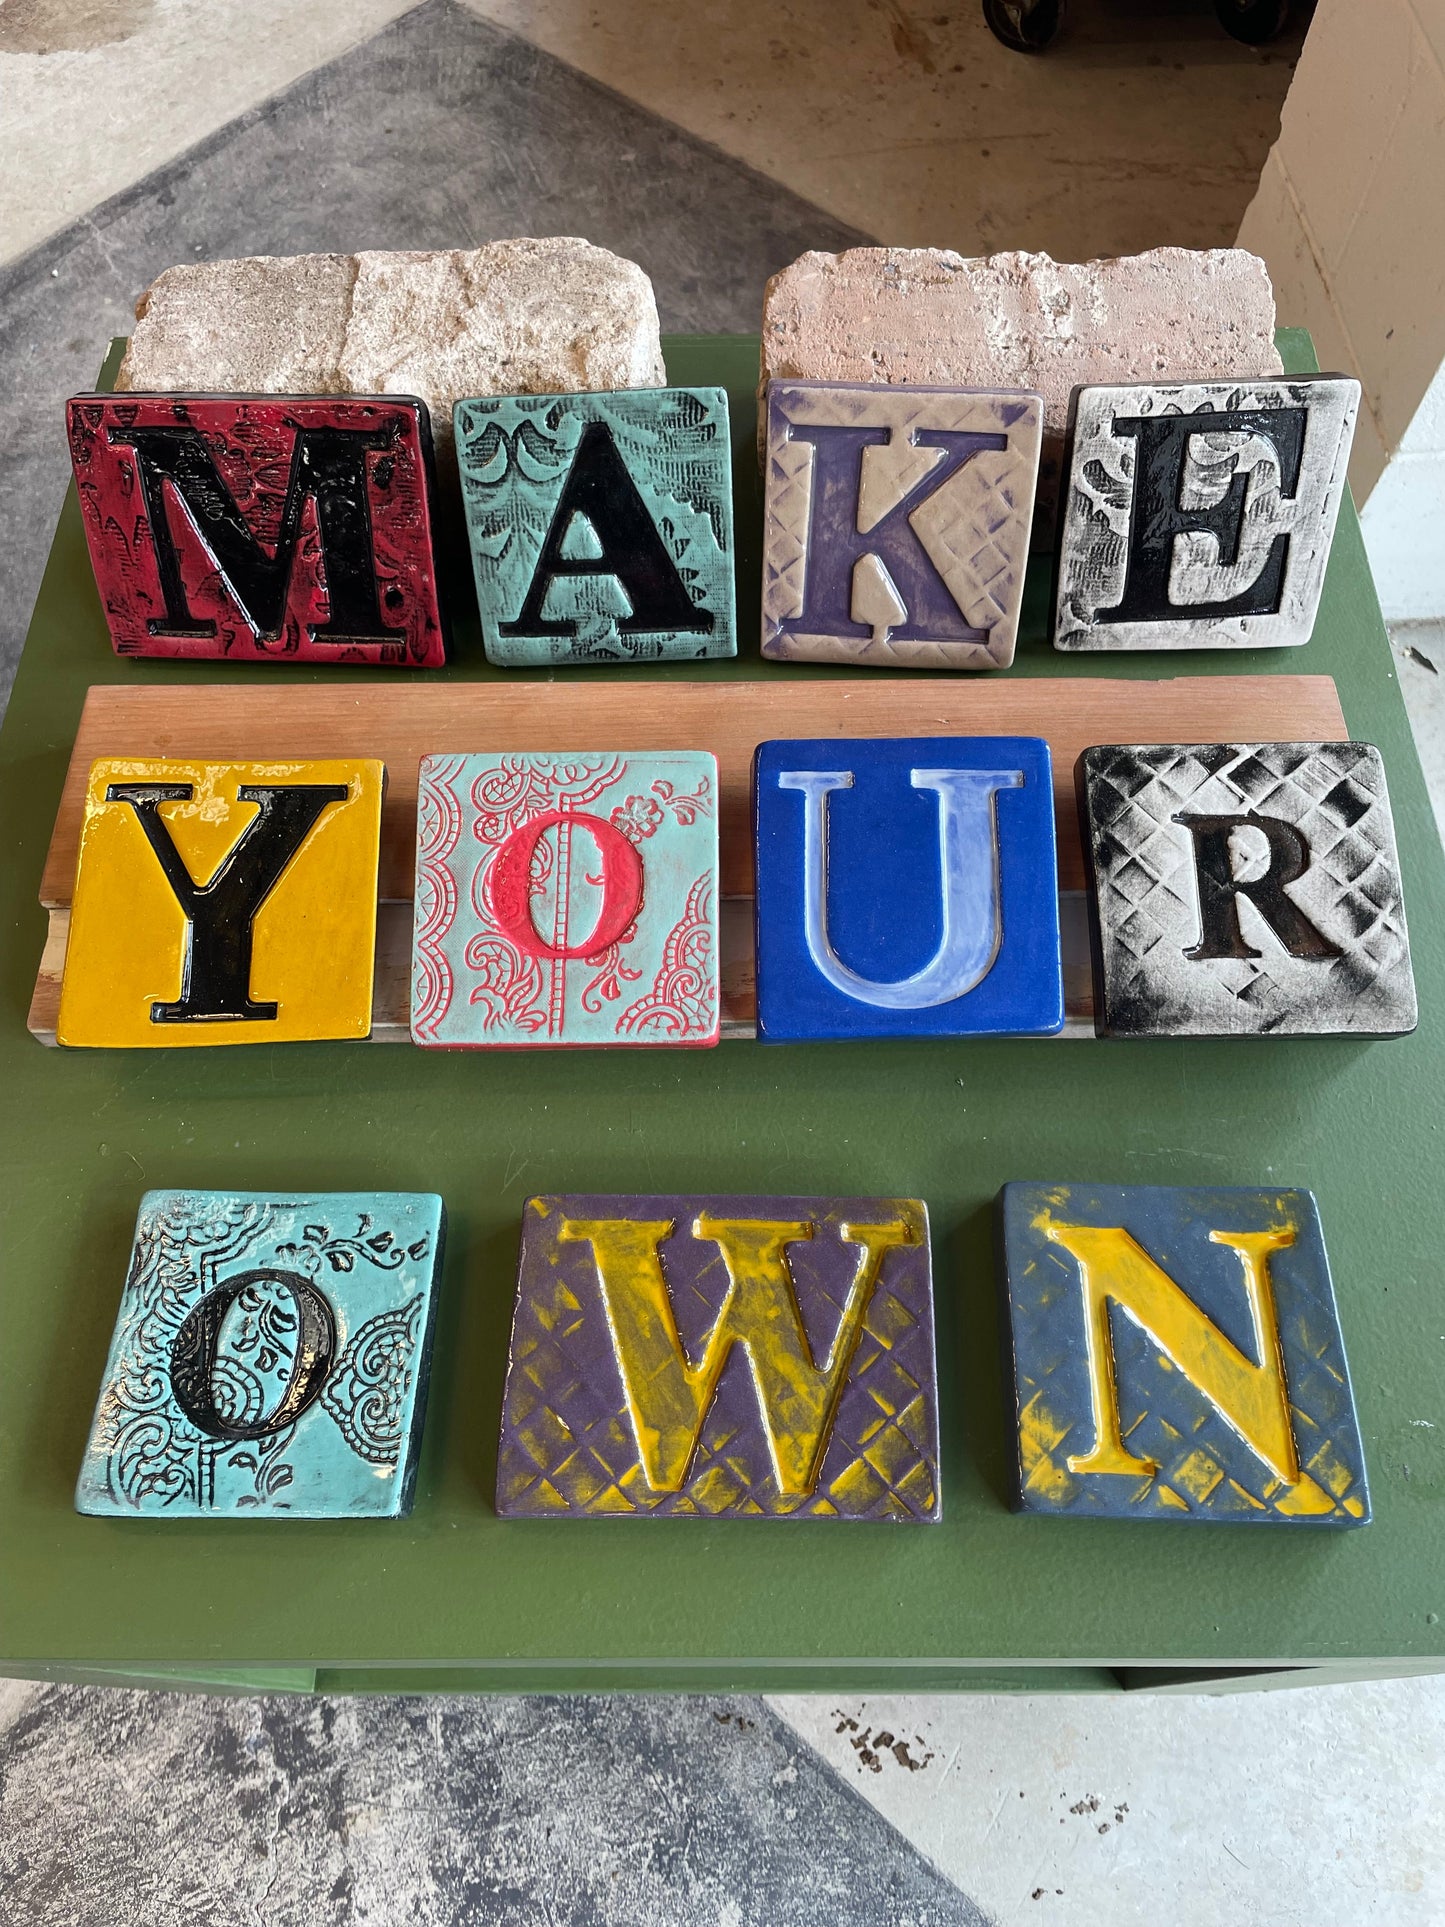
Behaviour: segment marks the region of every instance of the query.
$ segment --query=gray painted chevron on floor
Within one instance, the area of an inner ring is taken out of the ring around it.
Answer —
[[[867,1927],[987,1927],[986,1918],[759,1700],[638,1697],[233,1699],[45,1686],[0,1733],[0,1920],[35,1927],[170,1927],[171,1923],[254,1921],[268,1927],[338,1927],[361,1921],[429,1927]]]

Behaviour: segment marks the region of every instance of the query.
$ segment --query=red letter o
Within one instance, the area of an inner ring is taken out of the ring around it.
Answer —
[[[639,850],[608,821],[587,813],[544,811],[514,831],[499,848],[491,866],[489,897],[499,930],[527,955],[560,960],[593,957],[621,938],[641,909],[643,896],[643,868]],[[601,859],[603,898],[595,928],[584,944],[560,947],[540,937],[531,911],[531,867],[537,844],[548,828],[565,823],[583,829],[595,839]]]

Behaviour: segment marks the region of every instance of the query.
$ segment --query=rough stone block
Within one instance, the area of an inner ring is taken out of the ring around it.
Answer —
[[[116,389],[264,394],[404,394],[422,397],[431,412],[438,448],[450,454],[453,407],[463,397],[500,393],[544,393],[659,386],[665,381],[652,283],[639,266],[577,237],[501,240],[473,250],[266,257],[183,264],[164,271],[142,297]]]
[[[371,1027],[383,765],[374,761],[236,763],[114,758],[96,761],[89,773],[57,1029],[61,1045],[164,1048],[368,1037]]]
[[[430,668],[446,661],[446,635],[436,578],[431,435],[425,405],[415,400],[89,395],[68,403],[68,428],[77,488],[98,589],[117,654]]]
[[[706,751],[653,751],[579,754],[433,755],[421,759],[411,1027],[414,1042],[433,1047],[706,1046],[718,1043],[720,1010],[717,761]]]
[[[1071,392],[1076,386],[1136,381],[1273,377],[1283,372],[1274,341],[1274,297],[1265,263],[1242,250],[1160,248],[1135,256],[1077,264],[1056,263],[1047,255],[1015,252],[970,259],[948,250],[859,248],[839,254],[806,253],[769,282],[764,296],[761,377],[764,388],[773,379],[1026,389],[1044,398],[1043,446],[1035,522],[1035,543],[1047,543],[1054,525]]]
[[[498,1465],[497,1510],[505,1517],[666,1515],[933,1521],[940,1513],[932,1284],[926,1208],[917,1200],[693,1196],[556,1196],[530,1199],[525,1212]]]
[[[1343,492],[1361,389],[1353,377],[1322,376],[1278,383],[1149,384],[1081,389],[1075,398],[1063,508],[1053,644],[1060,651],[1278,647],[1304,645],[1311,636]]]
[[[470,399],[455,409],[458,463],[486,656],[504,666],[730,657],[736,654],[731,458],[726,390],[711,388]]]
[[[1290,1189],[1135,1187],[1030,1182],[1005,1185],[997,1204],[999,1278],[1013,1391],[1015,1509],[1059,1516],[1348,1528],[1369,1522],[1371,1509],[1361,1440],[1317,1206],[1310,1192]]]
[[[1081,756],[1076,774],[1085,857],[1091,871],[1096,1029],[1109,1036],[1357,1034],[1399,1034],[1415,1028],[1417,1009],[1395,836],[1382,760],[1377,749],[1361,742],[1095,746]]]
[[[265,1194],[157,1190],[141,1200],[130,1267],[75,1498],[80,1513],[126,1517],[332,1518],[397,1517],[410,1512],[427,1398],[434,1317],[445,1231],[443,1200],[432,1194]]]
[[[769,388],[763,572],[763,656],[846,663],[857,666],[977,669],[1005,667],[1013,660],[1029,545],[1040,442],[1041,404],[1037,395],[776,381]]]

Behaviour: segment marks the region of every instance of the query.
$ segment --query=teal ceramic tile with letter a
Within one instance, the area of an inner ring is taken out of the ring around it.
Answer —
[[[731,469],[727,397],[723,388],[665,388],[557,395],[497,396],[460,401],[454,411],[458,462],[486,654],[496,665],[527,666],[731,657],[736,654]]]
[[[402,1516],[410,1510],[427,1395],[433,1323],[445,1228],[443,1201],[433,1194],[326,1194],[310,1196],[156,1190],[141,1200],[131,1262],[75,1498],[79,1512],[111,1516],[344,1518]]]

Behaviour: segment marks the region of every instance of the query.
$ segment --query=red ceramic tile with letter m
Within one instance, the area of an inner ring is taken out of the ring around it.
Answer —
[[[436,585],[431,437],[426,407],[415,398],[266,397],[90,394],[72,398],[67,411],[72,460],[95,577],[115,650],[122,655],[429,667],[446,660],[445,626]]]

